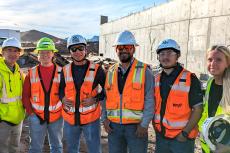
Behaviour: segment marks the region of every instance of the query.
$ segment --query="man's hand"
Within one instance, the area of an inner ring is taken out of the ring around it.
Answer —
[[[96,103],[96,101],[97,103],[96,98],[87,98],[83,100],[82,99],[81,104],[85,107],[87,107],[92,105]]]
[[[113,132],[112,131],[112,128],[110,126],[110,121],[107,119],[106,118],[103,122],[104,127],[106,132],[109,133]]]
[[[148,133],[148,128],[145,128],[140,125],[138,125],[137,128],[136,132],[136,136],[140,138],[143,137],[145,137]]]
[[[183,142],[187,141],[187,138],[182,135],[182,133],[179,133],[176,138],[178,141]]]
[[[216,146],[216,151],[215,149],[214,153],[230,153],[230,146],[229,145],[225,145],[218,143]]]
[[[73,101],[68,99],[65,97],[62,99],[63,106],[64,105],[63,109],[66,111],[68,111],[71,107],[75,106],[73,104]]]

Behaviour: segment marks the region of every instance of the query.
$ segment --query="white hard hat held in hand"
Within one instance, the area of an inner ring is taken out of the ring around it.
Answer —
[[[208,118],[205,121],[202,127],[202,133],[205,141],[210,148],[210,149],[214,151],[216,148],[215,144],[216,145],[218,143],[225,145],[230,145],[230,116],[228,115],[219,115],[219,116]]]

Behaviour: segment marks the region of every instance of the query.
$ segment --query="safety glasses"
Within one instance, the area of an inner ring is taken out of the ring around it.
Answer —
[[[85,46],[78,46],[76,47],[71,47],[70,50],[71,52],[84,51],[85,51]]]
[[[117,45],[117,50],[120,51],[127,50],[125,51],[130,51],[135,47],[132,45],[119,45],[118,47]]]
[[[169,57],[177,55],[177,53],[173,51],[163,51],[159,53],[159,57],[164,57],[165,56]]]

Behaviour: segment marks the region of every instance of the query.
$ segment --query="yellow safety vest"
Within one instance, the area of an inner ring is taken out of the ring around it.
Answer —
[[[202,114],[202,116],[198,124],[199,126],[199,131],[202,132],[202,128],[203,124],[208,117],[208,102],[209,96],[211,85],[214,79],[213,78],[209,80],[208,79],[207,88],[205,93],[204,102],[204,110]],[[201,148],[202,146],[203,151],[205,151],[205,153],[210,153],[210,149],[209,147],[204,140],[202,134],[200,138],[201,144]],[[217,116],[223,114],[223,110],[220,105],[219,105],[216,112],[215,116]]]

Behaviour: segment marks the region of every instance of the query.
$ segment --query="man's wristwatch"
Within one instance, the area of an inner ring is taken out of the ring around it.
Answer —
[[[185,131],[180,132],[182,133],[183,137],[188,138],[188,133]]]

